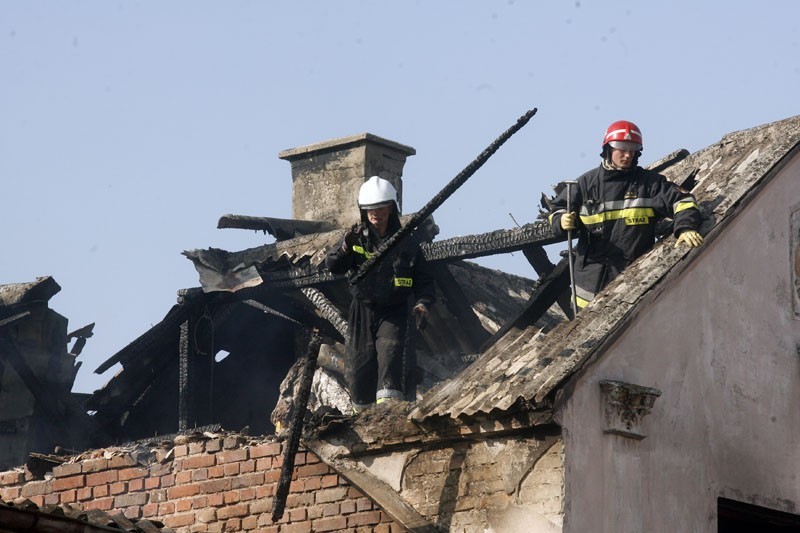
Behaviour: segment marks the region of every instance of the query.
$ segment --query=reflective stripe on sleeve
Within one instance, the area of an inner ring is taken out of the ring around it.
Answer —
[[[583,224],[588,226],[602,223],[608,221],[630,218],[635,219],[644,217],[651,218],[655,218],[655,210],[649,207],[643,207],[641,208],[629,208],[617,210],[606,211],[592,215],[585,215],[581,214],[581,220]]]
[[[399,277],[395,277],[394,280],[394,286],[397,287],[412,287],[413,285],[413,278]]]
[[[692,208],[699,210],[699,207],[695,201],[690,199],[686,199],[675,203],[673,206],[673,212],[676,214],[684,210]]]
[[[368,260],[373,255],[375,255],[365,250],[362,246],[355,245],[352,247],[352,251],[361,255],[364,255]]]

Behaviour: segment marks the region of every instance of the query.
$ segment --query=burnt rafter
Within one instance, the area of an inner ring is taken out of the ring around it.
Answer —
[[[564,241],[554,234],[549,223],[545,221],[538,221],[517,228],[498,230],[481,234],[456,237],[440,241],[422,244],[421,249],[424,257],[430,262],[448,262],[513,252],[532,247],[539,247]],[[259,271],[264,284],[274,287],[302,287],[322,284],[344,278],[344,276],[335,276],[326,270],[321,270],[309,264],[285,270]]]
[[[330,231],[337,229],[335,225],[329,222],[288,219],[282,219],[270,217],[261,217],[227,214],[220,217],[217,227],[220,229],[227,228],[243,229],[267,232],[278,240],[285,240],[305,235]]]

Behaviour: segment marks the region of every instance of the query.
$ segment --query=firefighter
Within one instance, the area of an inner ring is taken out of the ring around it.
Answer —
[[[350,287],[353,298],[349,309],[346,376],[347,384],[356,413],[372,403],[403,399],[403,360],[408,316],[409,300],[413,297],[413,312],[419,330],[426,326],[430,307],[435,301],[435,288],[432,276],[427,271],[417,240],[412,234],[400,242],[372,268],[362,280]],[[337,274],[356,271],[382,244],[401,227],[395,189],[390,182],[377,176],[372,176],[361,187],[357,198],[362,222],[350,228],[326,257],[326,265],[331,272]]]
[[[577,306],[582,309],[612,280],[631,263],[653,247],[656,236],[656,224],[666,217],[674,219],[674,233],[677,238],[676,247],[680,244],[696,247],[702,244],[703,238],[698,232],[701,220],[701,213],[693,195],[669,181],[662,175],[639,167],[638,163],[643,147],[641,130],[630,121],[616,121],[609,126],[603,139],[600,166],[581,175],[571,189],[570,212],[567,212],[567,189],[561,190],[552,203],[549,220],[556,235],[564,237],[569,230],[578,230],[578,240],[574,261],[574,277]]]

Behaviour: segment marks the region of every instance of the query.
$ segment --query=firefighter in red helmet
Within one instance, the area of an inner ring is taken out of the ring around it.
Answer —
[[[569,188],[571,197],[567,199],[568,189],[561,190],[552,203],[549,219],[555,233],[561,237],[571,230],[577,231],[578,240],[574,261],[574,275],[576,299],[579,308],[585,307],[602,289],[633,261],[651,249],[655,243],[657,222],[665,218],[673,218],[677,243],[695,247],[702,244],[703,238],[698,232],[702,215],[693,195],[674,184],[661,175],[638,166],[638,161],[643,149],[642,131],[632,122],[621,120],[613,123],[608,127],[603,138],[600,166],[585,173],[578,178],[576,186]]]

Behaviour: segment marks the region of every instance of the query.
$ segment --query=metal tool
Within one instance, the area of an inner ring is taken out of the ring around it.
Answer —
[[[567,230],[568,252],[568,260],[570,281],[571,293],[571,304],[573,316],[573,320],[577,315],[577,301],[576,288],[574,274],[574,261],[572,239],[572,230]],[[572,210],[571,202],[572,192],[572,186],[577,184],[577,181],[565,181],[566,186],[567,202],[566,210],[569,214]]]

